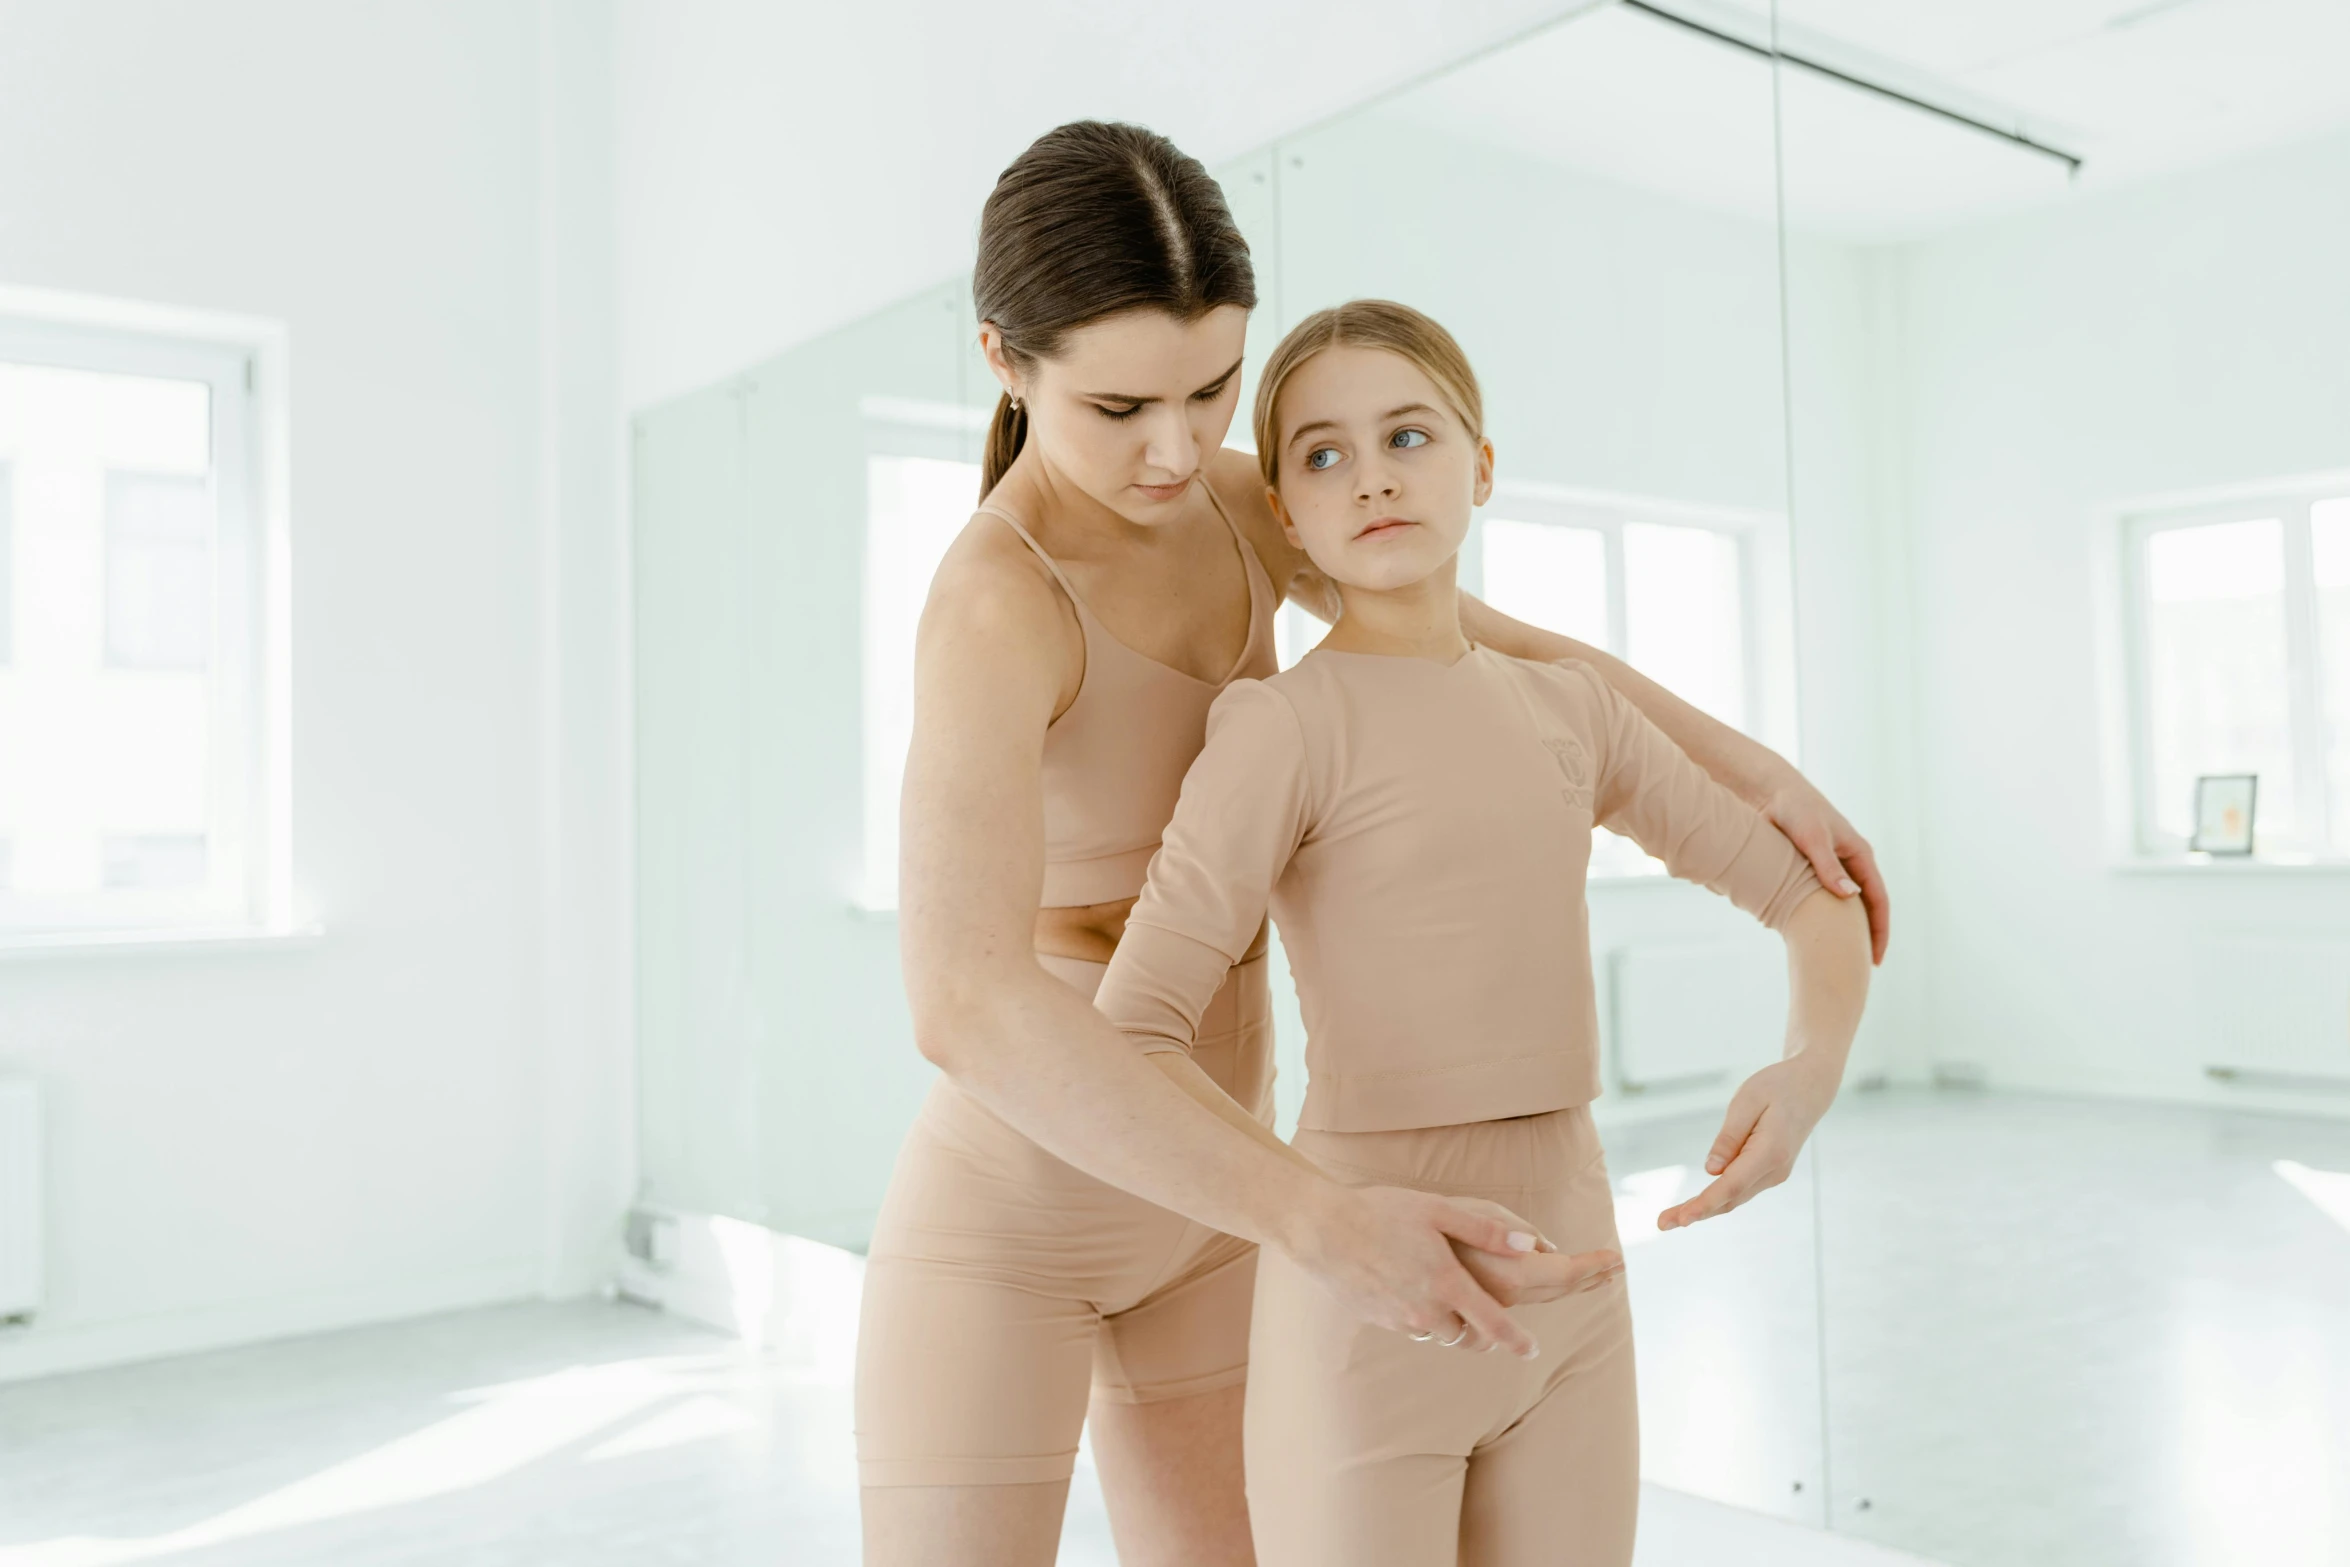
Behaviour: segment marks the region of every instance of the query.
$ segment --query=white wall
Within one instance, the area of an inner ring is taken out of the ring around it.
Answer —
[[[1925,244],[1891,261],[1896,303],[1886,324],[1908,403],[1900,441],[1914,558],[1922,878],[1906,903],[1913,931],[1931,945],[1932,1055],[1981,1065],[1996,1083],[2340,1111],[2341,1099],[2216,1087],[2201,1074],[2217,1058],[2214,1021],[2253,999],[2211,962],[2218,940],[2350,939],[2350,876],[2336,873],[2130,875],[2110,868],[2101,771],[2094,510],[2120,500],[2350,466],[2350,139],[2338,135]],[[2350,1076],[2350,1039],[2342,1040],[2339,1070]]]
[[[0,1377],[584,1285],[609,1268],[611,1222],[627,1192],[625,1056],[618,1027],[618,575],[605,158],[608,20],[597,7],[509,0],[322,7],[295,0],[215,0],[201,7],[108,0],[74,5],[7,4],[0,20],[0,282],[282,319],[290,341],[295,881],[325,935],[309,945],[12,961],[0,967],[0,1064],[36,1073],[51,1096],[49,1304],[34,1327],[0,1338]]]
[[[617,63],[620,323],[624,405],[633,410],[684,392],[891,303],[968,265],[979,209],[1001,168],[1038,134],[1069,119],[1096,116],[1147,123],[1214,164],[1593,0],[1365,0],[1339,13],[1315,0],[1204,0],[1160,15],[1077,0],[946,6],[914,0],[823,6],[756,0],[619,0]]]

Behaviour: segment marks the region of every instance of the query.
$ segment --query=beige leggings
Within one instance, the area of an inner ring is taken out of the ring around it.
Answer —
[[[1622,1279],[1582,1295],[1514,1311],[1542,1343],[1537,1360],[1443,1348],[1361,1323],[1281,1254],[1260,1257],[1252,1323],[1244,1450],[1250,1516],[1261,1567],[1624,1567],[1632,1558],[1638,1475],[1637,1416],[1629,1303]],[[1609,1178],[1587,1107],[1507,1120],[1382,1133],[1298,1132],[1295,1146],[1349,1184],[1389,1184],[1498,1201],[1532,1220],[1565,1252],[1617,1246]]]
[[[855,1421],[862,1482],[866,1487],[1028,1484],[1069,1479],[1090,1397],[1137,1405],[1185,1398],[1244,1382],[1256,1248],[1093,1178],[1056,1159],[942,1078],[905,1138],[869,1251],[857,1354]],[[1237,965],[1202,1019],[1197,1059],[1208,1074],[1268,1121],[1271,1114],[1271,1026],[1262,948]],[[1090,997],[1105,966],[1044,956],[1046,970]]]

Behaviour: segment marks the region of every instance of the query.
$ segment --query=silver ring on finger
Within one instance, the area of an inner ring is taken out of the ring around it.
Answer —
[[[1465,1340],[1470,1331],[1470,1325],[1463,1320],[1460,1325],[1460,1332],[1452,1338],[1437,1341],[1443,1347],[1455,1347]]]

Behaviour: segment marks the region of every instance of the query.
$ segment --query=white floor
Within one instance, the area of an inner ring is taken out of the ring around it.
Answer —
[[[850,1391],[837,1371],[790,1366],[721,1335],[624,1303],[501,1308],[37,1382],[0,1390],[0,1567],[89,1567],[146,1561],[200,1567],[413,1563],[455,1567],[575,1567],[662,1563],[714,1567],[849,1567],[857,1558],[854,1474],[845,1439]],[[1641,1566],[1891,1567],[1910,1558],[1653,1488],[1644,1510]],[[1074,1488],[1060,1561],[1071,1567],[1115,1567],[1098,1491],[1086,1469]]]
[[[2350,1124],[1976,1095],[1863,1096],[1840,1108],[1821,1139],[1821,1166],[1721,1227],[1632,1245],[1648,1476],[1642,1527],[1642,1566],[1866,1567],[1904,1561],[1871,1540],[1965,1567],[2315,1567],[2350,1563],[2350,1174]],[[794,1361],[637,1307],[522,1305],[0,1387],[0,1567],[428,1563],[460,1567],[854,1563],[857,1539],[844,1345]],[[1711,1128],[1663,1123],[1609,1136],[1628,1221],[1669,1199]],[[1114,1562],[1097,1493],[1080,1473],[1061,1560],[1101,1567]],[[1760,1515],[1836,1523],[1826,1534]]]

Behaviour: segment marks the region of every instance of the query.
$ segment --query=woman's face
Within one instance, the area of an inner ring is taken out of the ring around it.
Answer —
[[[1475,507],[1489,498],[1492,476],[1491,443],[1471,437],[1432,380],[1409,360],[1385,350],[1341,345],[1320,352],[1293,371],[1281,390],[1276,427],[1280,433],[1278,507],[1287,533],[1326,575],[1341,584],[1380,592],[1405,587],[1430,577],[1459,550]]]
[[[1008,360],[994,325],[982,323],[982,345],[1006,390],[1022,398],[1029,419],[1027,439],[1058,475],[1122,516],[1146,525],[1179,516],[1208,454],[1220,449],[1237,407],[1247,313],[1238,306],[1222,306],[1189,321],[1156,309],[1131,310],[1072,331],[1058,355],[1016,367]]]

